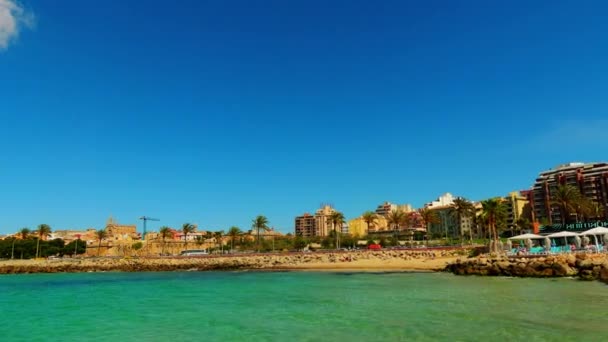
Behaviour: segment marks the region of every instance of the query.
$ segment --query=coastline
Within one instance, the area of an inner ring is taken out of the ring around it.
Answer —
[[[220,256],[152,258],[97,258],[42,260],[10,260],[0,261],[0,274],[102,272],[111,271],[134,272],[173,271],[249,270],[282,271],[313,271],[336,272],[437,272],[444,271],[448,264],[456,261],[462,254],[462,249],[441,251],[394,250],[386,251],[360,251],[329,253],[301,253],[241,255]]]
[[[598,280],[608,284],[608,255],[602,253],[598,254],[584,253],[569,254],[518,256],[495,256],[483,255],[475,258],[459,259],[447,265],[445,270],[457,275],[497,276],[520,277],[553,278],[560,277],[571,277],[583,280]]]

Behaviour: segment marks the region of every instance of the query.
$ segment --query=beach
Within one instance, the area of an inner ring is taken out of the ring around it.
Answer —
[[[331,252],[289,253],[214,256],[182,257],[96,258],[53,259],[39,260],[6,260],[0,262],[0,274],[33,273],[86,272],[117,271],[129,272],[146,271],[169,271],[190,270],[194,271],[217,270],[287,270],[350,271],[442,271],[449,263],[454,262],[465,252],[461,249],[452,249],[439,251],[417,250],[357,251]]]

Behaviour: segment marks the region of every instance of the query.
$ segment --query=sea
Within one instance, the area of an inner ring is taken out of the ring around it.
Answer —
[[[573,279],[531,279],[496,277],[464,277],[441,273],[255,272],[240,272],[95,273],[0,275],[0,341],[313,341],[608,341],[608,286],[599,282],[585,282]]]

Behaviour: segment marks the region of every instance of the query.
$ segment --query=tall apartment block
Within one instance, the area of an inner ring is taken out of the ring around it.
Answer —
[[[554,169],[548,170],[540,173],[528,195],[532,209],[533,220],[538,221],[544,218],[548,219],[550,224],[561,223],[561,213],[559,208],[550,204],[559,185],[571,185],[576,187],[580,190],[581,194],[604,208],[604,217],[597,219],[608,219],[608,163],[604,162],[602,163],[571,163],[560,165]]]
[[[329,216],[336,211],[330,206],[326,205],[316,211],[314,216],[308,213],[302,215],[295,218],[295,234],[298,236],[308,237],[319,236],[327,236],[332,229],[332,224],[328,220]]]

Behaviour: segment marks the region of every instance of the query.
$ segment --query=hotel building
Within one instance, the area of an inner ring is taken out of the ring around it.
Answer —
[[[556,206],[552,206],[551,203],[554,199],[554,195],[559,185],[571,185],[577,187],[580,191],[582,195],[601,206],[604,210],[604,217],[599,217],[596,219],[608,219],[608,163],[605,162],[601,163],[571,163],[560,165],[553,169],[541,172],[537,178],[528,196],[532,210],[532,217],[535,222],[544,219],[548,220],[549,224],[561,224],[561,210]],[[573,218],[574,221],[579,218]]]

